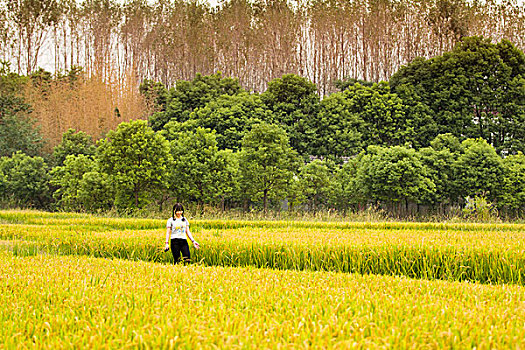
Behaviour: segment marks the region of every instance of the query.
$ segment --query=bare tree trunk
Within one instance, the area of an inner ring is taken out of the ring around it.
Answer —
[[[263,194],[263,203],[264,211],[266,214],[267,210],[267,205],[268,193],[268,189],[264,189]]]

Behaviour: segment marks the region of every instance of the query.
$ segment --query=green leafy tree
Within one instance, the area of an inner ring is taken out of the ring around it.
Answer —
[[[53,194],[57,206],[62,209],[69,210],[78,210],[82,209],[82,204],[79,197],[80,184],[85,173],[93,171],[96,167],[94,159],[90,156],[80,154],[78,155],[68,155],[61,166],[54,167],[50,173],[51,179],[51,184],[57,187],[57,188]]]
[[[47,166],[43,158],[37,156],[31,157],[21,152],[17,152],[10,157],[2,157],[0,160],[0,169],[4,176],[4,188],[3,197],[8,200],[12,200],[15,204],[26,207],[31,207],[44,208],[50,203],[49,182],[49,176],[47,170]]]
[[[321,103],[317,118],[311,119],[311,130],[315,136],[311,143],[312,147],[311,154],[319,156],[327,156],[331,158],[349,157],[357,154],[369,145],[379,145],[383,146],[402,145],[413,140],[415,132],[407,115],[407,108],[396,94],[390,92],[388,83],[383,82],[369,86],[364,86],[358,83],[350,85],[342,93],[335,93],[325,98]]]
[[[339,79],[335,81],[334,86],[340,90],[341,92],[354,85],[358,83],[363,86],[369,87],[373,87],[374,82],[353,78],[346,78],[339,80]]]
[[[455,186],[455,177],[454,164],[463,152],[463,146],[456,137],[449,133],[445,134],[441,134],[434,138],[430,143],[431,147],[426,147],[419,150],[419,156],[428,172],[427,174],[436,186],[436,191],[429,197],[423,201],[434,205],[439,204],[441,206],[457,202],[458,197],[457,190]]]
[[[277,78],[269,82],[267,90],[261,94],[262,101],[273,111],[276,123],[282,126],[289,136],[291,146],[302,155],[308,155],[311,150],[310,142],[315,136],[309,125],[310,121],[316,117],[319,107],[319,98],[316,85],[305,78],[292,74],[288,74],[281,77]]]
[[[177,81],[175,88],[170,89],[167,97],[165,110],[153,114],[149,120],[151,127],[156,131],[161,130],[169,121],[174,120],[181,122],[188,120],[191,113],[197,109],[205,106],[206,104],[222,95],[234,95],[244,91],[240,85],[238,79],[223,77],[220,72],[215,74],[206,76],[199,74],[196,75],[193,81]]]
[[[214,165],[211,170],[213,178],[220,179],[216,186],[216,191],[213,197],[214,202],[220,205],[220,209],[224,210],[227,201],[232,202],[238,197],[240,187],[239,184],[239,160],[238,153],[235,153],[231,150],[227,149],[225,150],[219,150],[215,158]]]
[[[393,90],[404,97],[409,90],[412,98],[428,106],[437,125],[435,135],[448,132],[461,139],[482,137],[493,145],[499,153],[514,153],[525,148],[525,132],[523,126],[525,122],[525,54],[506,40],[493,44],[490,40],[479,37],[469,37],[463,39],[452,51],[428,60],[416,59],[393,75],[390,81]],[[433,139],[427,135],[425,139]]]
[[[199,127],[197,121],[193,119],[184,122],[180,122],[172,120],[165,125],[163,129],[158,132],[170,142],[178,139],[181,133],[193,132]]]
[[[401,100],[395,93],[391,93],[389,85],[385,81],[370,87],[363,86],[357,83],[346,90],[343,93],[347,102],[347,107],[350,113],[357,114],[362,121],[360,130],[365,147],[369,145],[391,146],[404,144],[412,139],[414,131],[407,118],[406,113],[406,108]]]
[[[516,216],[522,214],[525,209],[525,155],[519,151],[518,154],[509,156],[503,159],[502,165],[504,174],[503,179],[502,190],[498,199],[498,203],[499,207],[513,213]]]
[[[62,139],[60,143],[54,148],[53,155],[53,160],[55,165],[59,166],[63,164],[65,160],[68,155],[78,155],[82,154],[87,155],[95,155],[96,148],[92,139],[91,136],[86,133],[81,131],[77,132],[73,129],[70,129],[62,135]]]
[[[330,177],[331,173],[328,165],[323,161],[319,160],[315,160],[302,166],[299,171],[298,176],[298,186],[300,195],[306,200],[310,209],[315,210],[322,204],[326,203],[330,189]]]
[[[468,139],[462,142],[464,152],[458,158],[453,167],[454,171],[455,185],[458,194],[462,199],[468,196],[472,197],[478,195],[483,196],[493,202],[500,194],[504,171],[502,161],[492,146],[484,140],[480,138],[477,139]]]
[[[245,132],[249,130],[253,124],[263,121],[268,122],[272,122],[273,116],[272,112],[263,104],[258,94],[251,94],[243,92],[235,95],[223,95],[212,101],[190,114],[189,119],[195,121],[195,126],[211,129],[216,131],[216,138],[219,149],[229,149],[236,150],[240,149],[240,144]]]
[[[25,104],[21,98],[10,96],[0,96],[0,156],[9,156],[15,152],[20,151],[26,154],[33,156],[40,154],[43,146],[43,139],[35,125],[34,120],[29,117],[29,105]]]
[[[91,212],[94,212],[108,210],[112,208],[114,202],[115,194],[114,187],[111,182],[111,178],[107,174],[97,171],[91,171],[83,174],[82,179],[79,184],[79,188],[77,194],[78,201],[84,210]]]
[[[439,151],[447,149],[452,153],[457,154],[464,152],[462,143],[460,142],[458,138],[450,133],[445,134],[441,134],[435,137],[430,143],[431,146],[434,150]]]
[[[288,138],[285,131],[278,126],[266,123],[260,123],[252,127],[252,130],[245,135],[242,141],[242,149],[239,156],[239,168],[241,179],[241,186],[254,200],[262,197],[264,210],[267,210],[268,199],[272,197],[277,198],[283,198],[287,187],[290,183],[295,172],[298,167],[297,158],[297,153],[290,147]]]
[[[0,67],[0,156],[10,156],[15,152],[20,151],[28,155],[34,156],[40,154],[43,144],[43,140],[34,121],[30,116],[31,108],[20,95],[22,89],[28,78],[26,78],[10,72],[8,66],[4,65]]]
[[[456,200],[455,189],[453,185],[454,181],[454,164],[460,154],[456,153],[452,153],[447,147],[437,151],[434,147],[427,147],[419,150],[419,157],[422,163],[427,170],[427,175],[435,185],[435,191],[427,193],[429,195],[421,198],[421,201],[425,203],[436,204],[449,204]]]
[[[1,168],[0,169],[0,193],[5,194],[6,192],[7,177],[6,176]],[[0,199],[2,199],[3,195],[0,195]]]
[[[120,124],[115,131],[111,131],[107,134],[107,138],[99,141],[98,156],[101,171],[111,176],[114,185],[116,189],[116,206],[125,207],[131,206],[140,207],[147,203],[153,195],[165,188],[167,184],[167,169],[172,160],[169,150],[169,142],[161,135],[156,133],[147,126],[147,121],[138,120]]]
[[[435,190],[435,185],[428,176],[427,170],[419,158],[417,152],[413,149],[397,146],[386,148],[372,146],[368,148],[368,154],[362,158],[363,166],[360,167],[357,174],[359,183],[365,190],[370,199],[392,202],[400,202],[404,201],[408,211],[408,201],[414,201],[420,203],[426,198],[429,198]]]
[[[330,195],[330,203],[336,207],[343,210],[353,209],[357,209],[360,204],[366,203],[367,199],[366,195],[367,195],[358,180],[358,172],[361,166],[365,166],[365,162],[369,161],[369,157],[365,157],[365,153],[363,152],[355,157],[351,158],[345,163],[334,173],[334,177],[331,182]]]
[[[200,204],[209,203],[224,203],[225,197],[232,193],[234,184],[235,174],[237,170],[235,161],[231,156],[231,152],[222,152],[218,150],[215,132],[199,127],[193,132],[180,133],[176,139],[171,142],[171,152],[173,156],[173,165],[170,169],[170,191],[179,200],[187,200],[196,201]]]
[[[19,96],[23,91],[24,86],[28,82],[29,78],[25,76],[20,75],[11,71],[10,63],[5,61],[0,61],[0,95],[6,96],[7,95],[12,95]]]
[[[321,102],[319,112],[316,118],[312,122],[311,130],[315,130],[310,144],[311,148],[309,153],[313,155],[327,157],[335,159],[352,156],[360,152],[363,146],[363,132],[365,122],[357,109],[352,104],[352,100],[348,93],[334,93],[327,97]]]
[[[419,148],[428,146],[435,136],[439,134],[440,129],[434,117],[434,113],[431,109],[416,92],[414,85],[405,84],[397,87],[394,91],[401,100],[405,108],[406,123],[410,126],[413,131],[405,141],[408,142],[415,148]]]

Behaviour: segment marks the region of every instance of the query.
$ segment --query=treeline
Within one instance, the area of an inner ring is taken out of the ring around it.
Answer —
[[[154,131],[169,130],[194,130],[197,126],[217,131],[218,148],[238,150],[245,130],[258,121],[279,124],[287,133],[292,147],[303,157],[315,156],[339,161],[343,158],[353,157],[370,145],[388,146],[405,145],[415,148],[427,147],[437,135],[450,133],[462,141],[468,138],[482,138],[488,141],[501,156],[525,151],[525,54],[508,41],[504,40],[496,44],[480,37],[465,38],[451,51],[427,60],[418,58],[395,73],[388,82],[375,83],[352,79],[339,81],[335,84],[341,91],[320,98],[315,84],[298,75],[284,75],[269,82],[267,90],[260,94],[245,91],[237,79],[223,77],[219,74],[207,76],[197,75],[193,81],[178,81],[175,88],[168,89],[162,84],[147,80],[141,86],[141,91],[157,111],[148,119]]]
[[[56,72],[65,72],[77,66],[83,66],[89,77],[94,76],[113,82],[133,76],[137,85],[144,79],[151,79],[172,87],[177,80],[191,80],[198,72],[207,75],[221,71],[227,76],[238,77],[243,88],[252,91],[264,91],[268,82],[285,74],[297,74],[313,82],[321,95],[334,91],[333,82],[349,77],[376,82],[387,79],[403,65],[418,57],[430,58],[450,50],[465,36],[482,35],[497,41],[508,39],[521,49],[525,49],[525,6],[516,0],[488,1],[448,0],[367,0],[363,1],[341,0],[268,1],[227,0],[214,7],[198,1],[134,0],[119,1],[115,0],[0,0],[0,59],[11,62],[16,73],[28,75],[44,64]]]
[[[340,166],[333,161],[316,159],[306,164],[290,146],[286,132],[281,127],[263,122],[256,123],[243,137],[239,151],[218,149],[218,133],[199,127],[192,131],[168,132],[154,132],[145,121],[123,122],[95,147],[88,135],[72,131],[66,133],[60,145],[55,148],[50,166],[39,156],[32,157],[20,152],[0,159],[0,187],[3,201],[15,206],[30,206],[40,208],[97,212],[114,208],[125,211],[129,209],[157,205],[162,209],[163,205],[175,201],[213,206],[224,209],[241,208],[280,209],[285,199],[289,209],[316,210],[331,208],[340,211],[358,211],[374,205],[401,215],[416,214],[423,205],[432,212],[445,213],[451,206],[478,205],[480,198],[496,204],[500,212],[512,217],[523,215],[525,199],[525,156],[521,153],[503,158],[497,155],[495,149],[483,139],[468,139],[462,142],[450,134],[440,135],[427,147],[418,150],[402,146],[385,147],[371,146]]]
[[[0,145],[0,183],[4,202],[16,205],[92,211],[135,208],[181,201],[227,208],[280,208],[286,200],[288,207],[307,210],[334,209],[342,211],[357,210],[373,205],[406,214],[424,208],[436,211],[467,205],[467,198],[481,198],[495,204],[500,211],[513,216],[522,215],[525,206],[525,55],[506,39],[496,44],[479,37],[469,37],[462,40],[452,51],[428,60],[417,59],[394,74],[388,82],[375,83],[352,80],[338,81],[339,92],[320,98],[315,84],[302,77],[291,74],[269,81],[267,90],[260,94],[246,91],[238,80],[217,74],[196,76],[192,81],[178,81],[176,87],[168,88],[161,83],[147,80],[139,87],[143,97],[154,111],[146,121],[125,122],[102,136],[96,144],[88,134],[69,130],[50,155],[37,148],[41,141],[29,122],[31,106],[15,93],[22,77],[12,73],[2,75],[1,140],[11,140]],[[75,74],[60,78],[76,80]]]

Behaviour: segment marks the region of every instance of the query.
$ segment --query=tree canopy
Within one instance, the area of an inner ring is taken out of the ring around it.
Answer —
[[[316,85],[304,78],[294,74],[286,74],[269,82],[267,90],[261,94],[261,99],[274,113],[275,122],[280,125],[288,133],[290,140],[290,145],[301,154],[307,154],[311,149],[309,144],[313,135],[313,131],[310,122],[315,119],[317,114],[320,100],[317,91]]]
[[[62,165],[68,155],[78,155],[82,154],[87,155],[94,155],[96,148],[91,136],[86,133],[81,131],[77,131],[73,129],[70,129],[64,133],[62,137],[62,141],[54,148],[53,153],[53,160],[56,165]]]
[[[297,153],[290,147],[288,138],[285,131],[279,126],[262,122],[262,123],[252,126],[252,130],[245,135],[242,141],[242,148],[239,157],[239,167],[242,184],[248,193],[252,198],[257,199],[262,197],[264,210],[267,211],[267,205],[269,197],[284,198],[286,188],[292,179],[294,172],[298,165],[297,160]]]
[[[524,130],[525,116],[525,54],[507,40],[494,44],[489,40],[479,37],[469,37],[464,39],[451,51],[427,60],[420,58],[403,67],[390,78],[391,88],[404,99],[410,90],[411,98],[419,100],[430,108],[436,123],[436,131],[428,137],[433,138],[439,134],[450,133],[461,139],[481,137],[493,145],[499,153],[513,153],[524,150],[525,144]]]
[[[217,98],[222,95],[234,95],[244,91],[239,83],[238,79],[226,77],[223,77],[220,72],[212,75],[203,75],[198,73],[192,81],[180,80],[167,92],[167,97],[163,97],[166,93],[162,91],[162,87],[153,88],[143,85],[143,91],[150,91],[155,90],[155,96],[161,96],[160,101],[157,97],[157,102],[164,103],[164,99],[167,106],[161,106],[161,111],[157,112],[150,117],[150,126],[156,131],[161,130],[165,124],[172,120],[183,122],[189,119],[191,113],[200,107],[204,107],[209,102]]]
[[[165,138],[148,127],[146,121],[139,120],[126,123],[121,123],[116,130],[108,133],[107,138],[100,141],[98,148],[98,156],[101,171],[113,177],[117,192],[117,205],[128,207],[129,206],[139,207],[147,203],[156,190],[166,187],[166,179],[167,169],[172,160],[169,150],[169,143]]]
[[[263,121],[271,123],[274,119],[272,111],[263,104],[259,95],[244,92],[234,95],[222,95],[208,103],[190,114],[189,120],[193,122],[193,127],[199,127],[211,129],[216,131],[217,145],[219,149],[225,149],[238,150],[241,146],[241,141],[247,131],[249,131],[252,125]]]

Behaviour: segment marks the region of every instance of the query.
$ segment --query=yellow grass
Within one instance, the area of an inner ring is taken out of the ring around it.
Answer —
[[[152,263],[88,258],[43,256],[26,258],[14,258],[3,253],[0,258],[0,342],[7,349],[28,347],[47,348],[182,348],[186,349],[241,348],[332,348],[336,349],[357,348],[519,348],[525,346],[525,288],[517,286],[495,286],[453,282],[413,280],[401,277],[385,277],[321,272],[274,271],[266,269],[160,265]]]

